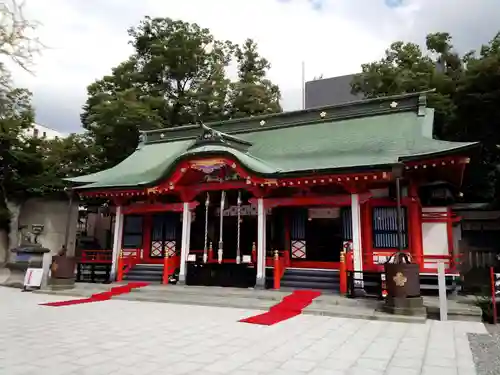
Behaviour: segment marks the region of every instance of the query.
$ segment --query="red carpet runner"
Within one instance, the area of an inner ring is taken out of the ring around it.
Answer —
[[[285,296],[281,302],[271,307],[268,312],[251,317],[240,320],[240,322],[263,325],[272,325],[291,318],[301,314],[303,309],[310,305],[314,299],[320,296],[322,292],[307,290],[296,290],[291,295]]]
[[[88,303],[110,300],[114,296],[129,293],[132,289],[137,288],[144,287],[150,284],[147,283],[138,282],[132,282],[122,286],[113,287],[109,290],[105,292],[94,294],[88,298],[69,300],[56,302],[44,303],[40,305],[46,306],[57,307]]]

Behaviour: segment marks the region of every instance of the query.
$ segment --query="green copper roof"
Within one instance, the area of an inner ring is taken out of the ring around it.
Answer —
[[[88,184],[80,187],[88,189],[126,187],[151,185],[165,177],[174,170],[178,161],[191,157],[216,156],[230,156],[254,173],[265,176],[278,177],[289,174],[356,169],[389,168],[395,163],[406,160],[431,157],[438,154],[457,152],[476,144],[432,140],[432,127],[434,111],[425,107],[425,97],[416,93],[399,96],[383,98],[309,110],[209,124],[205,126],[192,125],[170,129],[157,130],[144,133],[142,142],[133,154],[115,167],[95,174],[74,178],[69,181]]]

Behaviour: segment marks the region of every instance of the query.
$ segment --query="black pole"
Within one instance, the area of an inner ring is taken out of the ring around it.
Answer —
[[[402,218],[403,220],[402,209],[401,200],[401,196],[400,177],[396,177],[396,190],[397,212],[397,223],[398,245],[398,249],[400,252],[403,248],[403,233],[402,229],[403,225]]]

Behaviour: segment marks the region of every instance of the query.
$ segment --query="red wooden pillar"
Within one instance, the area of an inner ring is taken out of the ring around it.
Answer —
[[[421,215],[421,208],[419,198],[418,200],[417,186],[412,183],[409,187],[409,192],[410,200],[408,205],[409,227],[409,239],[410,251],[411,255],[415,258],[420,265],[420,269],[423,269],[424,264],[423,259],[422,225]]]
[[[168,252],[165,253],[164,262],[164,266],[162,280],[162,284],[167,285],[169,280],[170,268],[170,263],[169,259]]]
[[[123,269],[124,265],[123,250],[120,250],[119,256],[117,262],[116,282],[121,282],[123,279]]]
[[[340,294],[343,295],[347,294],[347,275],[346,258],[346,254],[344,250],[342,250],[340,254],[340,258],[339,279],[339,284]]]
[[[149,261],[150,259],[151,248],[152,222],[152,215],[150,214],[145,214],[144,216],[143,235],[143,247],[142,258],[143,262],[144,260]]]
[[[275,290],[279,290],[280,289],[280,285],[281,273],[280,267],[279,252],[276,250],[274,253],[274,288]]]

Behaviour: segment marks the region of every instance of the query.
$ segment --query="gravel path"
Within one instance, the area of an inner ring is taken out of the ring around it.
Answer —
[[[500,375],[500,326],[486,325],[489,334],[468,334],[470,345],[473,355],[474,362],[476,366],[477,375],[491,375],[496,374]]]

